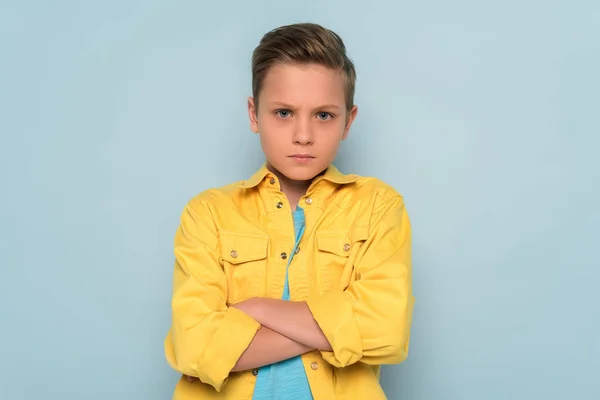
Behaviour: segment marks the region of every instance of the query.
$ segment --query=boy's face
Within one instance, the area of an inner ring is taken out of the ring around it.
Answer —
[[[289,179],[303,181],[312,179],[328,167],[335,159],[341,140],[345,140],[357,113],[357,107],[353,106],[349,113],[346,108],[343,72],[315,64],[302,65],[298,64],[279,64],[271,67],[265,76],[258,100],[258,110],[256,109],[254,99],[250,98],[248,102],[251,130],[260,135],[261,144],[268,163]]]

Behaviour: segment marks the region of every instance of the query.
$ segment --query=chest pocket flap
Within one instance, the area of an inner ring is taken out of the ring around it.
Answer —
[[[361,242],[367,239],[368,235],[368,227],[355,227],[350,230],[332,231],[324,231],[316,233],[317,245],[318,250],[325,252],[334,254],[343,257],[348,257],[354,243]]]
[[[320,251],[337,255],[341,257],[348,257],[351,244],[349,238],[347,231],[327,231],[323,232],[317,232],[316,236],[317,242],[317,247]]]
[[[368,238],[368,227],[354,227],[349,230],[329,230],[316,233],[316,242],[319,253],[319,262],[321,270],[322,282],[322,288],[326,293],[337,288],[344,290],[348,286],[353,278],[353,261],[357,253],[357,248]]]
[[[221,232],[220,243],[221,256],[224,261],[234,265],[265,259],[267,258],[269,237],[264,236],[260,236],[253,234],[249,234],[225,232]]]

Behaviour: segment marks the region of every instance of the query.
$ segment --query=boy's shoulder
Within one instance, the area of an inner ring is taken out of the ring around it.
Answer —
[[[231,202],[239,193],[243,189],[242,186],[245,180],[241,180],[223,186],[206,189],[193,196],[188,202],[188,204],[194,207],[203,204],[216,205]]]
[[[367,176],[353,175],[356,177],[356,181],[351,185],[347,186],[348,191],[356,195],[357,198],[372,197],[378,197],[384,201],[390,200],[394,198],[403,198],[402,194],[390,184],[378,178],[371,176]]]

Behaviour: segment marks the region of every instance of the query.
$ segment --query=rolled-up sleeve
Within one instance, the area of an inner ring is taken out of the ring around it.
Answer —
[[[327,293],[309,298],[307,302],[314,318],[329,341],[333,351],[321,351],[323,358],[335,367],[344,367],[360,361],[367,364],[394,364],[404,361],[408,355],[414,298],[412,292],[411,249],[411,227],[402,197],[397,196],[380,204],[373,213],[368,237],[361,247],[356,257],[354,267],[356,278],[346,290]]]
[[[220,257],[217,232],[209,206],[204,203],[189,203],[182,214],[180,225],[175,237],[175,265],[173,279],[172,310],[172,324],[165,342],[166,357],[171,367],[183,374],[198,377],[201,381],[214,387],[217,391],[221,390],[236,363],[253,339],[260,326],[258,322],[244,313],[234,308],[228,308],[226,303],[227,289],[227,280],[219,262]]]

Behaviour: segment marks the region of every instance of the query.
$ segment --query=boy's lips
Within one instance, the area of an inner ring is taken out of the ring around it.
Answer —
[[[290,158],[299,163],[305,163],[309,162],[316,157],[313,156],[308,154],[296,154],[291,156],[290,157]]]
[[[300,159],[310,159],[315,158],[314,156],[307,154],[295,154],[289,157]]]

